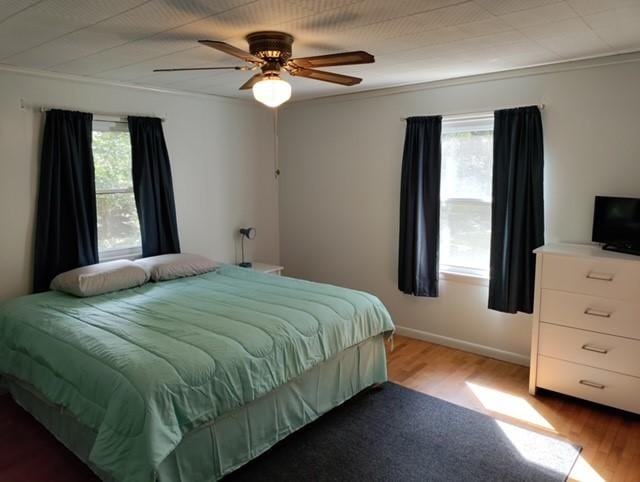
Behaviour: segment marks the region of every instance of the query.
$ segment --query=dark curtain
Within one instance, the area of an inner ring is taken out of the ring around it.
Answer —
[[[61,272],[98,262],[96,199],[92,150],[92,114],[57,110],[50,110],[46,115],[41,156],[37,205],[33,288],[35,292],[47,291],[52,279]]]
[[[132,148],[132,174],[135,199],[141,230],[142,252],[143,257],[180,252],[170,161],[163,133],[161,120],[157,118],[141,117],[128,117],[128,123]]]
[[[438,297],[438,267],[441,159],[441,116],[413,117],[407,119],[402,168],[401,183],[398,282],[398,288],[405,293],[417,296]]]
[[[521,312],[532,313],[535,273],[535,256],[532,251],[544,243],[543,162],[543,132],[540,112],[537,106],[495,111],[493,165],[492,222],[489,295],[489,308],[510,313]]]

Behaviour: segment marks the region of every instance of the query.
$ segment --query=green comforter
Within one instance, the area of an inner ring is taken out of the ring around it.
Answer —
[[[195,277],[146,285],[138,288],[82,299],[55,292],[22,297],[0,304],[0,372],[32,385],[50,401],[62,407],[98,434],[89,460],[120,481],[153,481],[155,469],[178,444],[185,433],[261,396],[346,348],[378,334],[393,330],[391,319],[383,304],[372,295],[342,288],[260,273],[224,265],[215,272]]]

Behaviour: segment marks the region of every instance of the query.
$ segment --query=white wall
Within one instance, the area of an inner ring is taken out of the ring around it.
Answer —
[[[277,184],[273,174],[273,154],[272,117],[270,111],[251,102],[213,97],[162,93],[139,89],[4,71],[0,71],[0,299],[27,293],[31,286],[34,223],[42,113],[20,108],[20,99],[24,98],[28,104],[72,107],[89,112],[137,113],[166,117],[164,129],[172,166],[179,232],[183,251],[203,254],[220,261],[235,262],[239,254],[239,240],[236,234],[238,228],[247,225],[256,226],[257,238],[249,243],[249,252],[257,261],[278,262],[278,213]]]
[[[399,293],[396,286],[400,175],[405,124],[400,119],[407,116],[474,112],[521,105],[544,104],[546,241],[589,241],[595,194],[640,195],[640,56],[622,57],[434,84],[417,89],[403,89],[303,102],[288,106],[280,115],[280,218],[281,260],[290,275],[366,290],[378,295],[389,308],[396,323],[411,334],[526,363],[530,340],[530,315],[509,315],[487,310],[487,287],[448,281],[441,282],[441,295],[438,299],[416,298]],[[628,63],[610,63],[622,59]]]

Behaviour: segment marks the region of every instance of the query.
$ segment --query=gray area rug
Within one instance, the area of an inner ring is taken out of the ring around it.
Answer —
[[[386,383],[378,387],[364,392],[285,439],[264,454],[225,478],[225,482],[242,481],[476,481],[565,481],[582,449],[564,441],[496,420],[488,416],[391,383]]]

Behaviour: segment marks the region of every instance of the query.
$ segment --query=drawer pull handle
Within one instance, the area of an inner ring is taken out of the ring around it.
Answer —
[[[579,380],[579,383],[586,386],[599,389],[605,389],[605,385],[604,385],[594,382],[587,380]]]
[[[609,282],[613,281],[613,275],[594,272],[589,272],[586,276],[587,279],[590,279]]]
[[[584,350],[590,351],[602,354],[607,354],[609,350],[607,349],[591,346],[587,344],[584,344],[581,348]]]
[[[596,310],[589,308],[587,308],[584,312],[584,314],[592,316],[600,317],[605,318],[610,318],[612,313],[603,311]]]

